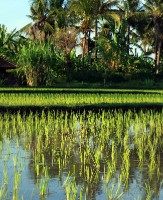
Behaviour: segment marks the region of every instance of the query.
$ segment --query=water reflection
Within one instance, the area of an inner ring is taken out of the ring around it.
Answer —
[[[77,194],[75,198],[87,199],[91,200],[96,199],[110,199],[114,197],[126,199],[162,199],[163,158],[162,147],[162,142],[157,139],[161,137],[162,125],[160,128],[161,117],[162,113],[154,114],[150,116],[143,113],[136,114],[126,113],[117,112],[115,113],[109,112],[97,114],[90,111],[89,115],[85,113],[80,115],[72,113],[69,116],[64,113],[57,114],[50,113],[39,116],[32,114],[20,117],[18,113],[9,120],[6,115],[2,121],[1,129],[0,164],[0,191],[3,192],[3,199],[22,199],[65,199],[75,193],[76,188]],[[44,195],[40,195],[41,186],[41,181],[49,177],[48,188]],[[21,180],[18,184],[18,189],[14,189],[14,178],[17,171],[21,176]],[[8,182],[4,182],[5,172],[7,172]],[[2,124],[9,123],[8,129]],[[3,190],[4,185],[7,185],[7,191]],[[142,122],[142,114],[144,118]],[[14,122],[18,119],[18,123]],[[65,184],[66,179],[68,184]]]

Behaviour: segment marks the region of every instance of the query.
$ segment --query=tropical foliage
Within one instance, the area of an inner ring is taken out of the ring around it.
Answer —
[[[59,56],[55,51],[52,44],[49,42],[43,44],[39,41],[28,41],[25,45],[24,44],[19,52],[17,63],[18,63],[19,67],[17,71],[18,75],[22,75],[25,76],[28,85],[33,86],[41,85],[43,84],[47,85],[51,85],[60,74],[58,70],[57,70],[59,65],[60,66],[62,62],[62,57]]]
[[[22,77],[22,79],[28,85],[34,86],[38,85],[53,85],[60,79],[59,83],[72,82],[104,82],[105,86],[108,82],[123,81],[129,81],[137,79],[141,80],[145,77],[156,81],[161,81],[163,53],[162,55],[163,45],[163,3],[159,0],[147,0],[143,2],[139,0],[124,0],[120,1],[112,0],[69,0],[65,1],[61,0],[32,0],[29,5],[31,13],[28,17],[32,20],[30,24],[25,25],[18,31],[14,30],[10,33],[7,32],[7,28],[3,25],[0,29],[0,55],[12,60],[14,59],[18,66],[17,74]]]
[[[4,26],[6,25],[2,25],[2,27],[0,24],[0,56],[5,57],[10,57],[10,58],[14,55],[17,48],[17,42],[15,38],[16,38],[16,30],[14,30],[10,33],[7,33],[7,27]]]

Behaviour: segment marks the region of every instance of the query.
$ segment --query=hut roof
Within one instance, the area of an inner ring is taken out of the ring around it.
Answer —
[[[7,69],[14,69],[18,67],[16,66],[10,62],[8,61],[4,58],[0,56],[0,68]]]

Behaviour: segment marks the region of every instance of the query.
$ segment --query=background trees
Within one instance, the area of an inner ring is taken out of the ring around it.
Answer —
[[[152,0],[146,0],[145,5],[144,3],[145,11],[145,15],[148,17],[149,23],[148,27],[153,29],[154,31],[154,59],[156,72],[157,74],[159,73],[160,63],[160,58],[162,49],[163,35],[163,4],[162,0],[156,0],[150,1]]]
[[[5,56],[9,55],[15,55],[14,58],[20,68],[18,73],[23,75],[28,85],[52,85],[57,79],[57,77],[62,77],[61,80],[66,81],[81,81],[92,82],[95,78],[94,82],[101,81],[104,77],[106,81],[125,81],[134,79],[137,77],[142,79],[141,72],[146,73],[146,77],[155,78],[157,73],[160,76],[163,70],[161,66],[163,42],[163,4],[161,0],[146,0],[143,5],[140,0],[124,0],[120,1],[114,0],[66,0],[32,0],[30,6],[31,13],[28,17],[33,21],[17,32],[8,33],[4,26],[0,28],[0,54]],[[154,58],[155,71],[152,71],[152,59],[147,59],[152,56],[152,52],[155,55]],[[117,79],[112,78],[116,74]],[[76,56],[81,53],[81,57]],[[22,34],[24,30],[26,35]]]
[[[17,34],[16,30],[14,30],[10,33],[7,32],[7,27],[4,26],[6,25],[0,25],[0,56],[5,57],[11,60],[13,60],[13,57],[15,53],[17,50],[17,43],[16,38]]]

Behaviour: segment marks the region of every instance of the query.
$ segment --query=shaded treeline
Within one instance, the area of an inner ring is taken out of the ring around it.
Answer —
[[[56,84],[65,84],[71,82],[75,82],[103,83],[104,87],[109,82],[121,82],[146,79],[160,81],[163,73],[162,66],[162,47],[163,35],[162,31],[163,21],[163,2],[160,0],[151,1],[147,0],[143,3],[139,0],[124,0],[120,1],[116,0],[66,0],[32,0],[30,3],[30,13],[27,17],[31,18],[31,23],[26,25],[19,30],[14,30],[10,33],[7,32],[7,28],[3,24],[0,28],[0,55],[16,64],[19,67],[11,72],[21,79],[22,84],[33,86],[52,86]]]

